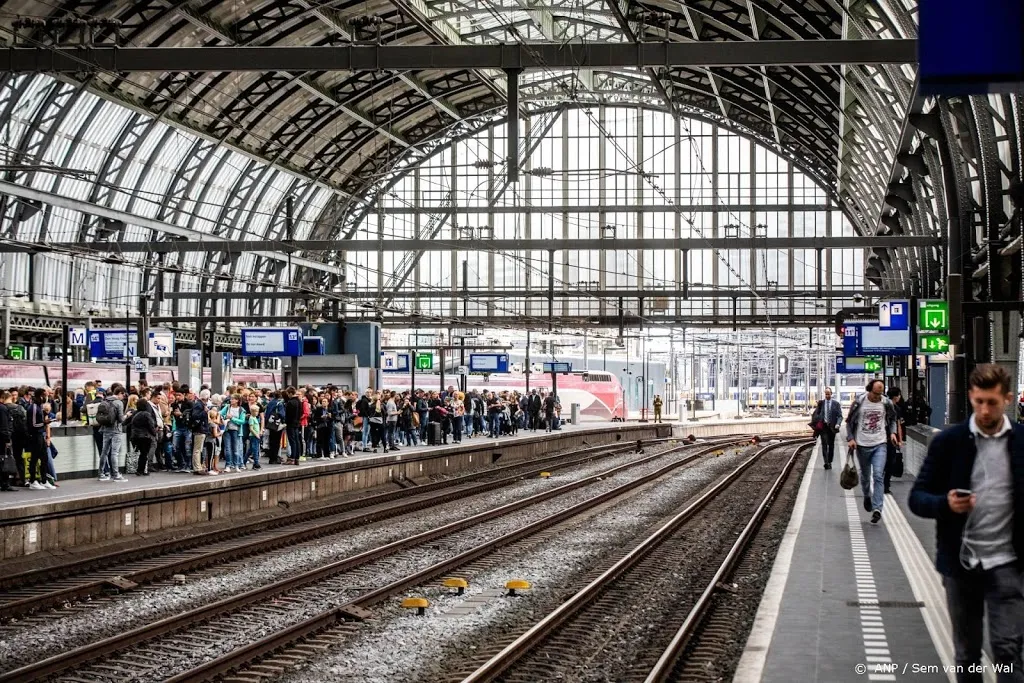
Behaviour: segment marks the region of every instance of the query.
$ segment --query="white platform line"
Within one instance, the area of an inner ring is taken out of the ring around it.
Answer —
[[[875,582],[868,552],[858,505],[858,499],[852,491],[846,491],[845,500],[851,547],[856,558],[859,554],[869,562],[856,564],[854,568],[859,603],[868,599],[877,601],[877,594],[874,589]],[[884,627],[884,621],[876,607],[870,614],[878,614],[869,625],[862,622],[861,629],[862,645],[864,649],[864,662],[867,666],[868,680],[896,680],[890,669],[884,667],[892,662],[890,656],[881,656],[871,653],[889,649]]]
[[[804,520],[811,481],[820,446],[820,441],[815,447],[805,469],[788,526],[782,539],[749,635],[734,676],[733,683],[760,683],[766,663],[768,651],[773,637],[784,591],[792,563],[796,540]]]
[[[952,668],[955,664],[955,651],[953,646],[951,621],[946,603],[946,598],[941,576],[935,568],[932,561],[895,500],[890,500],[887,506],[887,528],[912,590],[915,600],[924,603],[921,613],[941,662],[946,669],[949,682],[956,683],[956,677]],[[983,653],[984,672],[983,679],[987,683],[995,683],[996,677],[987,655]]]

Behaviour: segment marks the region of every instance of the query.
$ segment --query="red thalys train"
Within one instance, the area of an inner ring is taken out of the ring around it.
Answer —
[[[579,403],[583,414],[589,417],[611,420],[625,418],[622,388],[617,376],[609,372],[591,371],[558,376],[558,391],[563,410],[567,411],[572,403]],[[22,361],[0,360],[0,387],[24,386],[52,386],[60,382],[62,369],[60,361]],[[68,386],[72,389],[80,388],[89,380],[101,380],[105,387],[119,381],[123,383],[126,377],[124,366],[114,363],[70,363],[68,369]],[[525,376],[520,374],[494,374],[489,376],[471,375],[467,378],[469,389],[497,391],[514,390],[525,393]],[[232,380],[253,386],[275,388],[280,388],[280,376],[273,370],[254,370],[235,368],[232,372]],[[177,367],[152,367],[147,374],[149,384],[160,384],[177,380]],[[383,373],[383,387],[393,389],[409,389],[411,380],[410,374]],[[432,389],[441,388],[439,375],[416,373],[416,388]],[[550,390],[552,377],[548,374],[531,374],[530,387]],[[445,385],[457,384],[457,375],[446,376]],[[132,384],[138,381],[139,375],[133,370],[131,374]],[[204,372],[204,382],[210,382],[210,372],[207,368]]]

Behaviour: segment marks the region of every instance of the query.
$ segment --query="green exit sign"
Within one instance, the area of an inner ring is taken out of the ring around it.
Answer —
[[[921,331],[942,332],[949,330],[949,309],[948,302],[941,300],[921,300],[919,303],[919,328]]]
[[[417,353],[415,361],[415,366],[417,370],[433,370],[433,353]]]
[[[27,354],[25,345],[12,345],[8,347],[7,357],[12,360],[25,360]]]
[[[950,340],[948,335],[935,335],[929,334],[927,335],[920,335],[918,339],[919,343],[918,349],[920,353],[931,354],[944,353],[948,351],[950,344]]]
[[[880,372],[882,368],[881,360],[877,358],[867,358],[864,362],[864,372]]]

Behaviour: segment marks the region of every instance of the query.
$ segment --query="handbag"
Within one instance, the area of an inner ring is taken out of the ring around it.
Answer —
[[[859,482],[859,478],[853,453],[853,449],[851,447],[847,453],[846,461],[840,476],[840,484],[842,488],[847,490],[855,488]]]
[[[8,445],[2,457],[2,462],[0,462],[0,473],[10,477],[16,477],[20,474],[16,460],[13,455],[10,444]]]
[[[889,444],[887,453],[886,472],[892,477],[901,478],[904,473],[904,459],[901,449],[893,444]]]

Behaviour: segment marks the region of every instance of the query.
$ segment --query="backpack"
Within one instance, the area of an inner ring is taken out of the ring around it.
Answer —
[[[279,431],[283,429],[284,417],[283,403],[280,402],[268,411],[265,419],[265,423],[268,428],[273,431]]]
[[[95,424],[101,427],[113,427],[115,423],[115,412],[113,408],[106,399],[95,403],[96,407],[94,416]]]
[[[203,424],[206,411],[205,405],[200,401],[197,400],[193,405],[189,415],[189,427],[194,430],[198,428]]]

